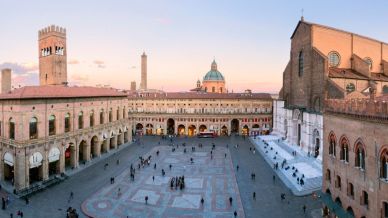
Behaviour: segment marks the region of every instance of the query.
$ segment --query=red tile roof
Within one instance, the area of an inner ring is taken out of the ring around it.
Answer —
[[[80,87],[74,86],[76,87],[61,86],[26,86],[21,88],[15,89],[7,93],[0,94],[0,100],[13,99],[35,99],[58,98],[74,98],[97,97],[124,97],[128,95],[124,92],[120,92],[114,89],[108,88],[86,87]]]
[[[197,92],[167,92],[165,93],[160,93],[132,94],[128,95],[129,100],[130,99],[253,99],[272,100],[272,98],[270,94],[266,93],[219,93]]]
[[[384,81],[388,81],[388,77],[381,73],[371,73],[371,77],[369,78],[366,76],[352,69],[342,68],[338,68],[333,67],[329,68],[329,77],[332,78],[345,78],[350,79],[367,80]]]

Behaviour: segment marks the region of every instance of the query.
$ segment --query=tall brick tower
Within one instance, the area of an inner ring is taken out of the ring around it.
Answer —
[[[147,56],[144,51],[141,57],[141,78],[140,89],[147,89]]]
[[[52,25],[39,31],[39,69],[40,85],[60,85],[67,84],[67,59],[66,36],[66,30],[67,29]]]

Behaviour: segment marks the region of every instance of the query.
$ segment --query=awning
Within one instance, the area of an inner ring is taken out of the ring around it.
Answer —
[[[32,155],[31,155],[29,160],[30,162],[30,168],[34,168],[39,166],[42,165],[43,157],[41,153],[40,152],[36,152]]]
[[[345,211],[339,204],[333,201],[331,195],[324,193],[322,193],[321,196],[322,202],[329,208],[330,212],[341,218],[353,218],[354,216]]]
[[[124,128],[124,132],[126,132],[128,129],[126,125]]]
[[[51,149],[49,153],[48,158],[49,162],[53,162],[59,160],[60,156],[60,150],[57,148],[55,147]]]
[[[13,155],[11,153],[7,152],[4,154],[4,163],[10,166],[13,166],[14,164]]]
[[[103,140],[104,140],[108,138],[106,133],[104,133],[103,136]]]

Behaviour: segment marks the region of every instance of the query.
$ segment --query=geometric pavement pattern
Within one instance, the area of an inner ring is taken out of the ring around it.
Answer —
[[[175,147],[175,152],[172,152],[172,146],[162,145],[154,148],[142,158],[146,158],[150,155],[152,156],[150,165],[138,170],[138,162],[132,163],[136,171],[135,176],[135,180],[131,182],[130,173],[130,169],[128,169],[115,178],[115,183],[106,185],[83,202],[81,208],[84,214],[90,217],[101,218],[109,217],[116,218],[139,217],[153,217],[172,218],[176,217],[197,218],[209,218],[234,217],[234,211],[237,211],[238,217],[245,217],[229,149],[222,147],[216,147],[213,151],[213,158],[211,158],[211,146],[204,146],[200,149],[197,145],[193,153],[190,146],[184,146]],[[178,177],[183,175],[185,178],[185,187],[183,190],[170,188],[169,180],[173,177]],[[232,206],[229,202],[229,197],[233,197]],[[166,174],[162,176],[161,170],[164,169]],[[148,196],[148,201],[145,205],[145,196]],[[204,204],[202,205],[200,201],[203,196]],[[154,163],[158,164],[154,170]],[[171,171],[169,167],[170,163],[172,166]],[[155,154],[159,150],[159,156]],[[186,148],[186,153],[182,152]],[[193,157],[193,163],[190,162]]]

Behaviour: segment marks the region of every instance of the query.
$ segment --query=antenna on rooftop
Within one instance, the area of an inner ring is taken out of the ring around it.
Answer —
[[[301,21],[304,21],[304,9],[302,7],[301,12]]]

